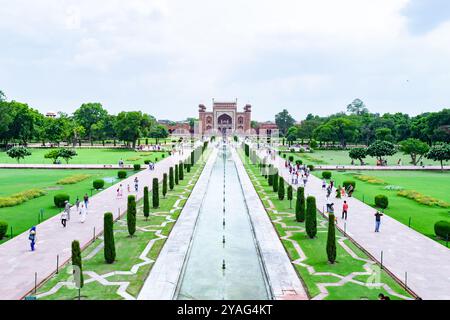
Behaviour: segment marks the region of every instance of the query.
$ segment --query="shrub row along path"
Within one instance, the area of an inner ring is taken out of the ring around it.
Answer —
[[[358,256],[348,245],[344,242],[347,238],[337,233],[337,242],[353,259],[365,262],[363,267],[365,272],[353,272],[345,276],[331,272],[317,272],[314,267],[305,262],[308,258],[297,241],[291,238],[297,233],[305,234],[305,227],[288,225],[283,220],[284,217],[295,218],[295,214],[293,213],[278,211],[270,198],[270,194],[267,194],[260,182],[256,177],[254,173],[249,170],[248,172],[254,182],[258,192],[262,195],[261,199],[267,201],[269,206],[265,208],[277,217],[272,222],[280,225],[284,230],[287,235],[279,237],[283,240],[289,241],[293,246],[299,257],[299,258],[292,261],[292,263],[306,268],[309,274],[316,276],[330,276],[340,279],[336,282],[329,282],[317,283],[320,293],[312,298],[312,300],[324,300],[329,294],[328,287],[341,287],[348,283],[351,283],[370,288],[376,288],[383,287],[391,296],[395,296],[409,301],[411,298],[399,294],[393,290],[386,284],[382,282],[371,281],[365,282],[357,280],[356,277],[364,275],[373,276],[376,271],[375,262]],[[326,233],[328,229],[328,220],[320,220],[317,226],[319,232]]]
[[[335,189],[331,196],[338,222],[337,226],[342,230],[345,230],[347,234],[377,260],[381,261],[381,252],[383,252],[383,265],[399,279],[404,280],[407,276],[407,286],[423,299],[435,299],[450,300],[450,250],[444,246],[432,240],[390,217],[385,214],[381,219],[380,233],[374,233],[375,223],[375,209],[353,197],[349,198],[335,199]],[[317,208],[323,212],[326,205],[326,192],[321,188],[322,180],[310,174],[305,190],[305,196],[315,196]],[[277,155],[273,163],[288,183],[292,183],[288,169],[284,167],[285,160]],[[347,222],[341,219],[342,206],[345,199],[349,205]],[[262,157],[267,155],[266,150],[261,150],[258,154]],[[298,187],[293,184],[294,190]]]
[[[99,286],[109,286],[118,287],[115,293],[126,300],[134,300],[137,298],[127,291],[130,281],[115,281],[111,279],[118,275],[123,276],[131,276],[136,274],[141,267],[152,264],[156,261],[148,257],[149,253],[152,249],[157,241],[162,241],[168,237],[162,233],[167,224],[177,221],[172,218],[175,212],[183,209],[182,201],[187,199],[198,178],[198,172],[204,168],[199,167],[197,172],[191,178],[184,189],[176,193],[170,194],[178,198],[172,207],[169,211],[160,211],[152,212],[151,215],[166,218],[160,225],[148,225],[141,227],[137,226],[137,230],[143,232],[154,233],[156,237],[149,241],[139,256],[139,262],[135,264],[128,270],[118,270],[102,274],[96,272],[88,269],[83,270],[83,274],[90,277],[83,283],[87,284],[93,282],[97,282]],[[67,279],[70,281],[62,281],[58,282],[48,291],[37,294],[37,298],[40,299],[50,296],[58,292],[63,287],[73,288],[73,280]],[[100,237],[101,241],[82,261],[86,261],[95,257],[104,247],[104,238]],[[121,219],[116,222],[123,228],[115,229],[114,233],[126,232],[126,219]],[[142,201],[140,204],[140,211],[142,211]]]
[[[131,185],[129,189],[134,190],[134,178],[139,177],[139,188],[138,193],[130,192],[135,195],[137,200],[143,197],[143,187],[148,185],[151,190],[152,180],[155,177],[161,180],[164,173],[168,173],[170,167],[190,156],[190,150],[184,150],[183,154],[177,153],[158,162],[155,166],[155,170],[151,171],[147,169],[141,171],[123,180],[90,198],[87,217],[83,224],[79,222],[78,214],[72,209],[70,222],[68,221],[67,228],[63,228],[60,222],[60,214],[56,215],[37,226],[37,236],[36,251],[31,253],[27,231],[0,246],[0,295],[0,299],[20,299],[34,289],[35,281],[39,284],[56,271],[58,255],[60,265],[71,258],[71,244],[72,240],[78,240],[82,248],[88,245],[94,238],[94,231],[97,235],[103,231],[103,213],[112,212],[115,220],[126,211],[127,201],[127,184]],[[125,194],[118,200],[116,190],[121,183]]]

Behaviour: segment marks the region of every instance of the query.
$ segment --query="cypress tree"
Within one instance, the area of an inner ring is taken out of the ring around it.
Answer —
[[[299,222],[304,222],[305,220],[305,202],[304,191],[304,187],[300,187],[297,189],[296,206],[295,210],[296,216],[296,221]]]
[[[115,244],[114,238],[113,223],[113,217],[112,213],[108,212],[104,214],[104,253],[105,261],[110,264],[114,262],[116,257]]]
[[[143,209],[144,217],[148,218],[150,210],[149,209],[149,197],[148,186],[145,186],[144,189],[143,207]]]
[[[188,163],[186,169],[188,173],[190,172],[191,168],[191,164]]]
[[[195,163],[194,155],[194,151],[191,151],[191,158],[190,159],[192,167]]]
[[[167,191],[167,173],[165,173],[163,174],[163,178],[162,193],[164,198],[166,197]]]
[[[278,191],[278,183],[279,177],[278,172],[275,172],[274,176],[273,174],[273,191],[276,192]]]
[[[170,167],[169,172],[169,186],[170,190],[173,190],[174,186],[174,171],[173,167]]]
[[[293,191],[293,189],[292,185],[288,185],[287,192],[287,198],[290,202],[290,208],[292,208]]]
[[[71,246],[72,254],[71,261],[72,259],[73,273],[74,277],[78,288],[82,288],[84,285],[84,279],[82,269],[82,262],[80,245],[79,241],[75,240],[73,240]]]
[[[180,181],[184,179],[184,166],[182,162],[180,162],[179,167],[179,179]]]
[[[157,178],[153,178],[152,189],[152,202],[153,208],[158,208],[159,206],[159,187],[158,180]]]
[[[306,232],[310,239],[315,237],[317,233],[316,206],[316,201],[315,197],[311,196],[309,196],[306,201],[306,215],[305,224]]]
[[[178,185],[179,183],[179,171],[178,166],[176,163],[174,172],[175,178],[175,184]]]
[[[128,196],[127,207],[127,226],[129,234],[132,238],[136,230],[136,206],[135,197],[134,195],[130,195]]]
[[[336,249],[335,228],[335,218],[334,214],[329,213],[329,217],[328,232],[326,249],[327,253],[328,260],[332,265],[336,260]]]
[[[280,200],[284,200],[285,194],[285,186],[283,177],[279,177],[278,190],[278,199]]]

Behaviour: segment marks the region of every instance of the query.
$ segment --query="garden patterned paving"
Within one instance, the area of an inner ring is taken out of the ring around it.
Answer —
[[[267,182],[260,174],[257,167],[247,163],[246,168],[256,189],[260,196],[290,256],[292,261],[307,287],[311,298],[315,300],[330,299],[377,299],[377,295],[381,292],[390,296],[394,299],[411,299],[411,296],[392,279],[379,269],[374,261],[370,260],[362,251],[357,248],[341,233],[337,233],[338,254],[337,258],[338,262],[333,265],[328,264],[325,251],[326,238],[328,223],[324,217],[318,215],[318,234],[316,239],[311,240],[306,238],[304,224],[296,222],[293,209],[289,209],[289,201],[280,201]],[[350,284],[357,287],[350,290],[346,289]]]
[[[79,240],[82,248],[91,243],[94,237],[103,231],[103,214],[111,211],[116,219],[120,213],[125,212],[127,199],[126,195],[118,200],[116,195],[117,184],[97,194],[90,199],[87,220],[82,224],[78,222],[76,218],[69,222],[67,228],[62,228],[59,215],[53,217],[37,226],[37,236],[36,251],[32,252],[29,249],[28,233],[25,232],[0,246],[0,284],[0,299],[20,299],[33,290],[36,278],[38,285],[56,271],[57,255],[60,263],[68,261],[71,254],[71,241]],[[177,153],[158,162],[154,171],[144,170],[120,182],[126,188],[127,184],[133,185],[133,180],[137,176],[140,182],[140,191],[136,194],[138,201],[143,195],[143,186],[150,185],[153,178],[162,179],[163,173],[168,172],[170,167],[191,155],[189,151],[185,151],[184,154]]]
[[[158,255],[194,186],[203,168],[202,164],[195,166],[190,173],[185,172],[185,179],[175,186],[174,190],[168,192],[167,198],[160,198],[161,207],[157,209],[151,209],[151,213],[148,219],[143,218],[143,206],[142,201],[138,204],[137,219],[137,230],[134,238],[129,238],[127,230],[126,219],[120,219],[114,224],[117,259],[114,264],[108,265],[104,262],[104,256],[103,252],[104,244],[102,237],[83,252],[83,273],[86,280],[81,294],[84,299],[117,299],[135,300]],[[56,300],[77,298],[78,291],[73,285],[71,264],[69,264],[39,289],[37,295],[37,299],[49,299]]]
[[[399,279],[407,279],[407,286],[423,299],[439,299],[446,300],[450,299],[450,250],[438,243],[411,229],[387,215],[382,216],[381,230],[378,234],[374,232],[374,209],[354,197],[342,199],[333,199],[338,220],[338,226],[342,229],[345,224],[346,233],[372,256],[379,261],[383,251],[383,265]],[[326,196],[321,187],[321,180],[311,174],[305,189],[305,195],[315,196],[317,208],[323,212],[326,204]],[[287,181],[290,182],[288,170],[284,166],[285,160],[277,155],[274,164]],[[348,220],[344,222],[340,217],[340,212],[344,199],[349,205]],[[260,156],[266,156],[265,150],[260,152]]]

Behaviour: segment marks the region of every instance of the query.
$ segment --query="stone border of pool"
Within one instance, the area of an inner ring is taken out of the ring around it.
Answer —
[[[193,236],[197,220],[202,203],[208,187],[208,183],[217,155],[217,149],[213,148],[210,156],[182,211],[156,261],[137,298],[139,300],[169,300],[176,299],[176,292],[178,285],[188,253]]]
[[[283,246],[253,185],[249,177],[239,156],[234,148],[230,148],[231,150],[243,191],[250,218],[253,228],[264,268],[274,300],[309,300],[308,295],[291,262]]]

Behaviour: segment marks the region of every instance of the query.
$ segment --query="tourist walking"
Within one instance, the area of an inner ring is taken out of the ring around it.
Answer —
[[[61,214],[61,223],[65,229],[67,222],[67,212],[65,211],[64,210]]]
[[[381,222],[381,216],[383,216],[383,214],[378,211],[377,211],[374,216],[375,216],[375,232],[379,232],[379,230]]]
[[[353,185],[351,183],[348,188],[347,195],[348,193],[348,197],[351,197],[353,193],[354,189]]]
[[[130,187],[129,183],[128,185],[127,183],[127,190],[129,194],[131,192]]]
[[[326,181],[324,178],[322,181],[322,189],[325,189],[326,187]]]
[[[65,207],[64,210],[67,214],[67,220],[70,220],[70,215],[71,205],[66,199],[65,203]]]
[[[34,225],[30,230],[28,240],[29,238],[30,242],[31,251],[33,251],[35,250],[36,234],[36,228]]]
[[[85,206],[83,205],[85,204],[81,204],[80,217],[80,222],[83,223],[85,222],[86,218],[87,210]]]
[[[348,208],[349,207],[346,201],[344,201],[343,206],[342,213],[342,217],[340,218],[347,220],[347,216]]]
[[[78,195],[75,203],[76,204],[76,208],[77,212],[79,212],[79,208],[80,202]]]
[[[86,192],[83,199],[84,199],[84,204],[87,209],[89,201],[89,196],[87,194]]]
[[[134,182],[135,188],[135,192],[138,192],[138,182],[139,182],[137,177],[135,177]]]

